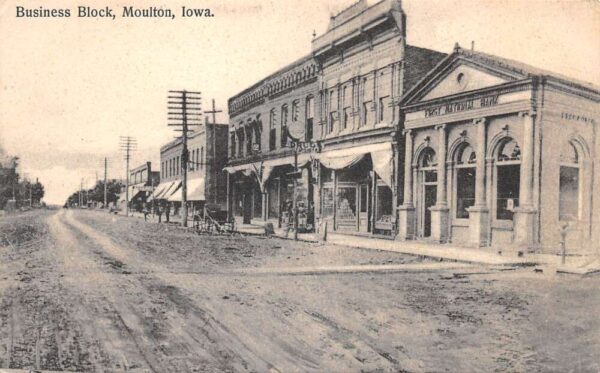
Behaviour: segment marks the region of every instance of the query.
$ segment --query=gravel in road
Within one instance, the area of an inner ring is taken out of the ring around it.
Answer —
[[[599,278],[546,277],[525,269],[508,271],[491,268],[460,268],[444,264],[433,270],[418,270],[436,265],[432,260],[394,253],[242,236],[197,236],[176,228],[92,211],[34,211],[0,220],[0,368],[28,368],[75,371],[206,372],[278,372],[301,371],[344,372],[411,372],[550,371],[599,372],[600,322],[596,312],[600,307]],[[325,271],[317,273],[285,273],[316,267],[339,268],[362,265],[417,268],[406,272]]]

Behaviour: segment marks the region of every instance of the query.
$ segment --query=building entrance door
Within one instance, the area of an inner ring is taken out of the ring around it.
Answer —
[[[359,232],[369,232],[369,214],[370,210],[369,205],[370,198],[369,197],[369,189],[367,184],[359,184],[359,217],[358,224]]]
[[[423,194],[424,197],[422,221],[423,221],[423,229],[422,233],[423,237],[431,237],[431,213],[430,208],[436,204],[437,188],[437,184],[425,184]]]

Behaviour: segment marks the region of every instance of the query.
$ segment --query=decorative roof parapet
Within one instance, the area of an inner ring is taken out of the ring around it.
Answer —
[[[381,18],[386,18],[394,12],[402,12],[400,0],[382,0],[375,4],[369,7],[365,0],[362,0],[336,15],[332,17],[327,31],[323,34],[312,40],[312,51],[317,54],[322,50],[326,50],[332,46],[338,41],[352,34],[360,32],[365,26]]]
[[[228,111],[230,116],[235,116],[252,108],[263,103],[265,98],[272,96],[296,87],[316,77],[318,73],[318,66],[314,59],[310,55],[302,58],[272,74],[228,100]]]

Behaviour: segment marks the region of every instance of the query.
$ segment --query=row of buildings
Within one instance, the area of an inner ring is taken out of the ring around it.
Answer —
[[[568,223],[567,246],[589,247],[600,239],[600,194],[600,169],[595,155],[599,153],[598,120],[600,113],[600,91],[597,87],[511,60],[457,47],[448,54],[407,44],[406,17],[399,0],[383,0],[371,5],[362,0],[331,18],[327,31],[313,39],[310,53],[229,99],[229,117],[227,203],[230,213],[242,223],[264,224],[269,221],[280,225],[295,192],[300,206],[310,210],[317,230],[325,226],[337,232],[483,247],[490,246],[555,250],[559,245],[561,229]]]
[[[600,117],[600,88],[511,60],[456,46],[449,54],[407,44],[406,17],[399,0],[382,0],[371,5],[361,0],[330,19],[328,30],[313,39],[308,54],[228,99],[229,125],[208,124],[190,138],[188,197],[195,211],[211,204],[227,213],[240,224],[287,224],[295,202],[304,216],[302,227],[309,230],[329,229],[340,233],[472,246],[555,251],[560,242],[562,229],[568,228],[567,245],[571,250],[595,247],[592,242],[600,242],[600,181],[598,121]],[[181,201],[181,143],[178,139],[161,147],[160,176],[154,179],[147,201],[158,200],[176,205]],[[131,173],[153,174],[148,163]]]
[[[227,161],[227,146],[228,124],[214,124],[207,121],[200,129],[190,132],[187,144],[189,152],[187,187],[187,200],[190,206],[190,213],[196,215],[202,215],[207,207],[212,210],[226,210],[226,175],[223,171]],[[182,198],[182,179],[183,165],[182,156],[183,144],[180,137],[160,147],[160,167],[158,171],[153,171],[151,162],[147,162],[130,170],[129,179],[129,205],[140,212],[145,206],[149,211],[154,206],[160,206],[164,211],[168,206],[171,214],[178,214],[181,206]]]

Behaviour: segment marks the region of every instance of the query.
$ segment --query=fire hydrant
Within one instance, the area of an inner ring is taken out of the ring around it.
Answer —
[[[566,260],[566,236],[568,232],[569,228],[569,223],[567,222],[563,222],[562,224],[561,222],[560,238],[561,254],[562,258],[561,259],[562,264],[564,265]]]

